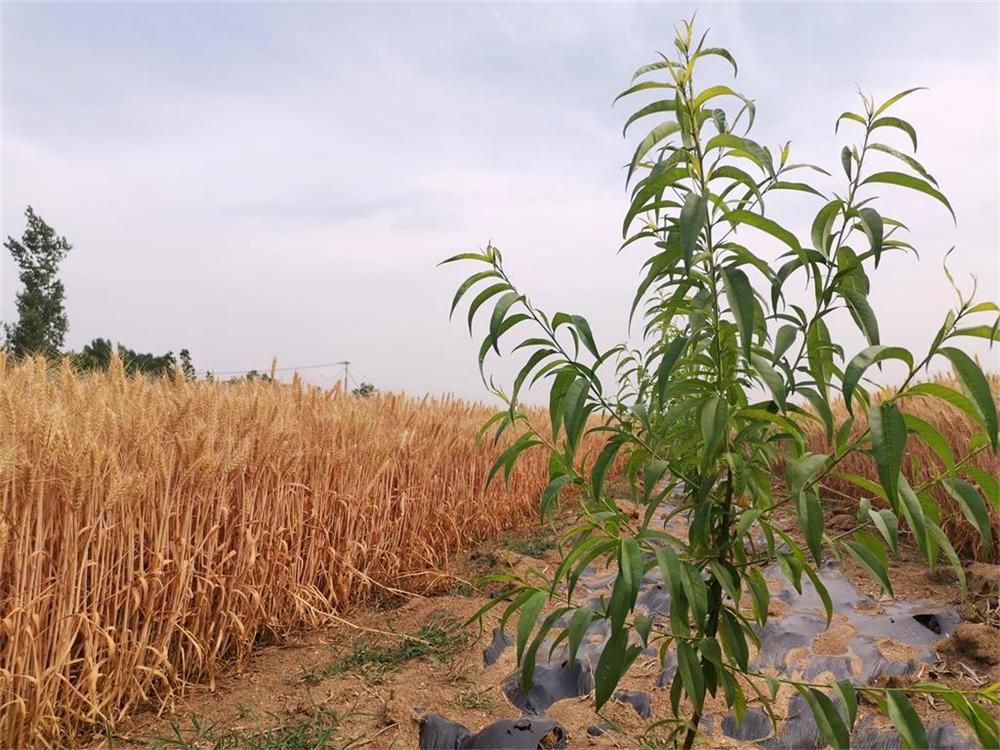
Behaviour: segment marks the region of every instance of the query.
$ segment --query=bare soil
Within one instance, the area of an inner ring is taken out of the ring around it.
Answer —
[[[416,748],[421,717],[438,712],[476,732],[490,722],[522,714],[506,700],[501,684],[516,668],[514,649],[506,648],[495,665],[483,667],[483,654],[500,613],[495,609],[486,615],[483,627],[463,623],[488,601],[489,589],[477,589],[469,582],[499,565],[524,570],[531,566],[553,569],[558,553],[535,540],[512,547],[537,553],[535,558],[502,546],[480,549],[456,561],[449,572],[458,582],[449,594],[383,602],[383,606],[349,612],[345,624],[297,635],[280,645],[263,648],[216,680],[213,689],[194,686],[159,715],[150,713],[133,716],[92,748],[139,748],[154,745],[190,748],[299,747],[293,744],[235,743],[234,738],[258,738],[288,727],[322,725],[330,731],[323,748]],[[546,713],[567,728],[570,747],[638,748],[649,722],[671,716],[668,690],[653,688],[660,669],[657,659],[642,656],[619,688],[649,692],[654,718],[642,719],[630,705],[612,702],[597,716],[592,696],[556,702]],[[928,679],[964,688],[978,687],[1000,680],[1000,637],[989,583],[977,584],[971,607],[961,610],[977,623],[964,625],[936,648],[943,661],[909,678],[894,678],[898,683]],[[929,573],[919,561],[908,559],[892,563],[891,576],[898,600],[924,600],[936,605],[964,606],[957,585],[941,583],[942,572]],[[395,652],[381,661],[364,661],[372,648],[399,649],[428,628],[449,633],[439,644],[414,658],[404,658]],[[854,630],[844,617],[836,615],[830,629],[818,636],[812,647],[815,653],[844,655]],[[887,601],[876,583],[849,560],[843,570],[852,583],[878,603]],[[954,720],[942,702],[918,701],[915,706],[927,724]],[[717,720],[707,732],[708,747],[756,747],[724,736]],[[898,651],[909,647],[887,639],[878,646],[896,659],[912,656]],[[588,728],[602,722],[615,728],[598,737],[588,735]],[[705,712],[725,714],[725,706],[708,701]],[[989,581],[994,570],[979,568],[976,581]],[[787,606],[772,598],[775,610]],[[779,696],[776,706],[789,704]]]

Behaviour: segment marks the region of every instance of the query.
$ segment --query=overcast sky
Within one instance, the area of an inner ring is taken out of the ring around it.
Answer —
[[[586,314],[602,346],[625,338],[627,309],[647,247],[616,254],[626,199],[622,166],[641,127],[623,141],[620,126],[635,104],[610,106],[636,67],[671,47],[674,23],[691,14],[696,5],[527,5],[139,4],[2,5],[2,234],[20,236],[27,203],[75,245],[63,268],[73,349],[101,335],[143,351],[190,349],[198,369],[221,371],[314,364],[352,359],[354,377],[386,389],[484,396],[464,323],[447,321],[451,294],[468,269],[434,267],[446,255],[479,248],[492,239],[536,305]],[[881,314],[883,341],[923,349],[953,298],[939,268],[944,252],[956,245],[951,268],[959,280],[975,274],[985,298],[998,295],[998,5],[997,4],[705,4],[698,7],[698,24],[741,63],[736,87],[758,102],[756,139],[772,146],[792,139],[794,156],[839,173],[839,150],[856,131],[832,132],[835,116],[857,104],[857,87],[883,98],[911,85],[929,86],[897,109],[919,129],[919,156],[953,202],[959,226],[934,201],[885,188],[886,210],[908,223],[922,259],[891,257],[874,285],[873,304]],[[788,193],[767,205],[805,237],[819,201]],[[3,320],[13,316],[17,272],[6,253],[1,266]],[[728,81],[725,67],[707,67],[703,85]],[[332,384],[338,369],[308,371],[315,383]],[[855,350],[862,342],[845,329],[837,338]]]

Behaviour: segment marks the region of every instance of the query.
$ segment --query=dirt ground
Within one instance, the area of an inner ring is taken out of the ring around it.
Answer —
[[[476,589],[470,582],[499,565],[523,570],[532,565],[553,569],[558,554],[542,536],[527,540],[513,540],[476,551],[456,562],[451,572],[457,583],[451,591],[436,597],[413,597],[346,614],[344,622],[328,629],[300,634],[281,645],[263,648],[217,680],[213,689],[195,686],[160,715],[139,713],[92,747],[129,749],[142,747],[287,749],[302,748],[417,748],[421,717],[438,712],[475,732],[495,720],[522,715],[505,697],[501,683],[516,670],[514,648],[506,648],[495,665],[484,667],[483,656],[500,612],[487,613],[483,627],[465,623],[488,599],[489,589]],[[968,627],[964,639],[952,639],[937,650],[943,661],[916,677],[969,688],[1000,681],[995,628],[1000,619],[988,577],[996,571],[985,569],[986,582],[971,580],[986,591],[963,604],[952,575],[942,569],[930,574],[919,561],[892,562],[892,580],[898,598],[960,607],[964,617],[981,625]],[[653,688],[660,668],[656,658],[640,657],[619,688],[649,692],[654,718],[644,719],[628,704],[612,702],[597,716],[592,696],[556,702],[546,713],[567,728],[570,747],[635,748],[642,744],[644,731],[651,721],[670,716],[669,690]],[[815,653],[842,654],[852,627],[838,616],[830,629],[814,641]],[[885,600],[876,583],[850,561],[842,569],[852,583],[878,603]],[[927,724],[954,719],[943,704],[919,700],[915,706]],[[703,747],[757,747],[724,736],[717,720],[709,730]],[[589,736],[587,728],[601,722],[614,728],[601,736]],[[773,598],[775,608],[784,604]]]

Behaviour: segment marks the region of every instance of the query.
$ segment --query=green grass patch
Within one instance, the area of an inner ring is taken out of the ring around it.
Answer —
[[[505,546],[510,550],[520,555],[537,558],[544,553],[557,547],[552,529],[544,528],[535,531],[526,536],[514,538],[506,541]]]
[[[474,710],[494,711],[497,708],[498,704],[493,694],[492,688],[487,688],[480,691],[468,689],[461,690],[456,698],[451,703],[457,707]]]
[[[341,714],[328,707],[317,707],[307,716],[266,728],[250,730],[238,730],[220,729],[217,722],[209,724],[202,722],[196,715],[190,718],[190,727],[184,728],[178,723],[173,723],[171,735],[154,738],[149,744],[155,748],[172,748],[176,750],[346,750],[364,742],[364,738],[343,739],[337,736],[343,721],[359,714],[352,709]]]
[[[379,681],[387,674],[416,659],[431,658],[438,663],[443,663],[465,646],[470,636],[460,627],[460,621],[444,613],[436,613],[410,637],[404,637],[397,643],[381,643],[366,637],[354,643],[352,650],[338,656],[334,661],[320,668],[305,670],[300,677],[300,681],[315,682],[346,672],[358,672],[371,681]]]

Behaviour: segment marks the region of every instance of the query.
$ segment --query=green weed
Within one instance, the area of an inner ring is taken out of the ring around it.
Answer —
[[[171,748],[181,750],[345,750],[361,742],[363,738],[341,740],[337,734],[344,720],[358,714],[352,709],[342,714],[329,707],[316,707],[308,716],[268,728],[249,730],[224,730],[218,728],[218,722],[207,724],[193,714],[190,719],[191,727],[185,730],[177,722],[172,723],[172,735],[154,738],[149,745],[156,748]]]
[[[520,555],[537,558],[547,551],[557,547],[551,529],[545,528],[533,532],[526,536],[508,540],[505,545],[510,550]]]
[[[452,704],[458,707],[474,710],[494,711],[498,705],[491,688],[488,688],[480,691],[468,689],[462,689]]]
[[[359,672],[369,681],[379,681],[387,674],[416,659],[428,657],[439,663],[445,662],[468,642],[468,634],[461,630],[459,621],[443,613],[437,613],[410,637],[391,645],[378,644],[367,638],[355,643],[352,651],[342,655],[326,666],[304,671],[299,680],[306,682],[318,682],[335,675],[347,672]]]

